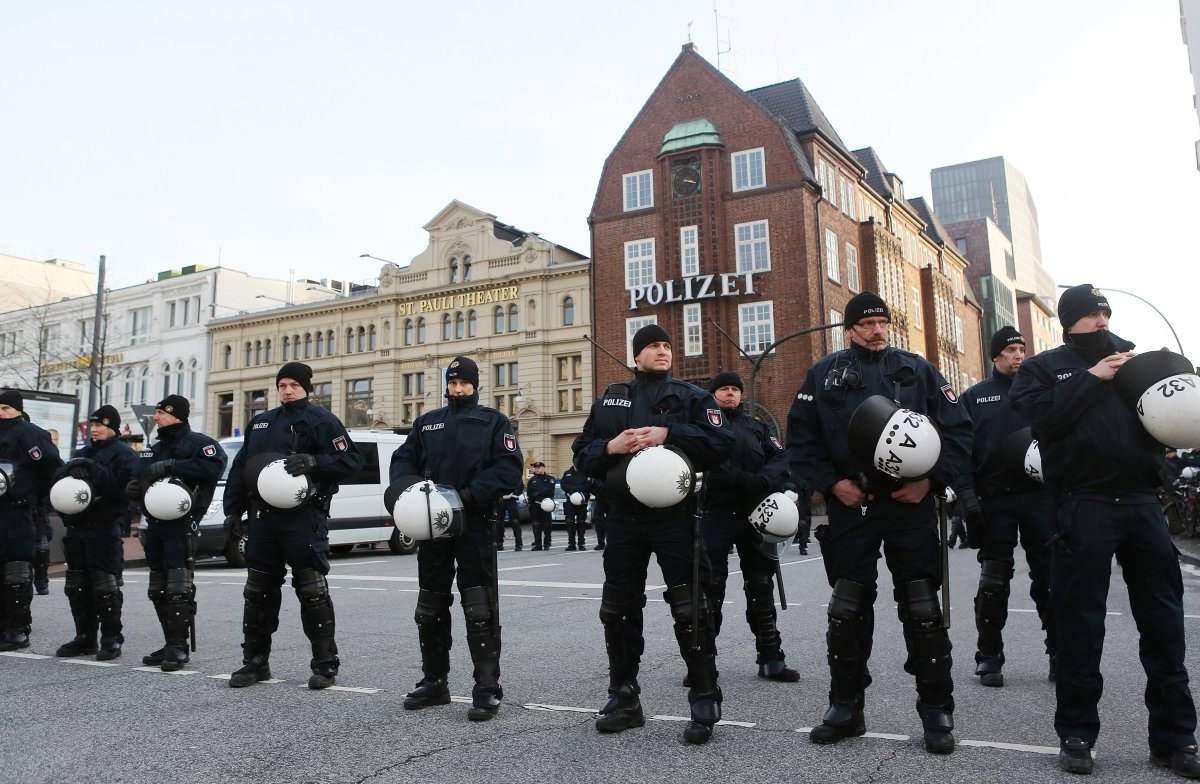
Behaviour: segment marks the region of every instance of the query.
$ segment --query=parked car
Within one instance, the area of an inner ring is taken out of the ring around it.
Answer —
[[[329,524],[329,540],[334,553],[348,552],[358,545],[385,542],[393,554],[410,554],[418,548],[415,540],[400,535],[383,505],[383,493],[389,482],[388,473],[393,452],[405,441],[405,436],[396,434],[389,430],[349,430],[351,438],[365,458],[363,468],[357,475],[342,483],[331,504]],[[225,472],[218,484],[212,503],[200,524],[196,544],[196,556],[224,556],[232,566],[245,567],[244,540],[228,542],[224,534],[222,502],[224,485],[235,456],[244,444],[241,436],[219,440],[230,459]]]

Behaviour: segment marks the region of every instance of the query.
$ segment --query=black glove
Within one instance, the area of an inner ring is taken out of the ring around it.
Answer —
[[[981,504],[973,489],[965,488],[958,492],[958,498],[967,528],[967,542],[969,547],[973,549],[979,549],[983,543],[986,520]]]
[[[316,468],[316,461],[315,457],[309,454],[297,453],[289,456],[285,458],[284,465],[285,470],[292,476],[298,476],[310,473]]]
[[[765,492],[768,486],[768,482],[766,478],[750,472],[742,471],[738,473],[736,483],[738,488],[743,491],[749,493],[760,493]]]
[[[224,522],[224,529],[227,540],[236,542],[245,536],[246,530],[241,514],[232,514],[225,517]]]
[[[88,468],[93,460],[86,458],[74,458],[64,465],[67,474],[73,478],[80,480],[86,480],[89,476],[89,472]]]
[[[174,467],[175,461],[171,459],[151,463],[145,474],[145,478],[147,483],[153,482],[171,473]]]
[[[140,502],[144,494],[144,488],[141,481],[136,479],[131,481],[126,485],[125,494],[128,500],[135,502]]]
[[[464,488],[458,491],[458,494],[462,502],[464,509],[475,505],[476,503],[473,496],[468,488]]]

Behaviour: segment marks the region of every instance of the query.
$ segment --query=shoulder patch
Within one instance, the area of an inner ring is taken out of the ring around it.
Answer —
[[[27,451],[31,459],[35,461],[39,461],[43,455],[42,451],[39,446],[34,446]]]
[[[957,404],[959,400],[958,396],[949,382],[940,387],[940,389],[945,398],[952,404]]]
[[[503,434],[503,444],[506,449],[511,452],[515,451],[516,447],[516,439],[514,435],[510,434]]]
[[[709,423],[715,427],[719,427],[723,426],[724,420],[722,412],[718,409],[707,409],[707,416]]]
[[[336,451],[343,452],[348,451],[348,442],[346,436],[339,436],[333,439],[332,444]]]
[[[202,450],[204,456],[209,457],[214,457],[217,452],[217,447],[214,445],[205,445]]]
[[[783,451],[783,447],[776,437],[770,434],[769,439],[772,445],[778,450]]]

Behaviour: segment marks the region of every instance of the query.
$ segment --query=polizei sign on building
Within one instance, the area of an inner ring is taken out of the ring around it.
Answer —
[[[662,283],[656,282],[646,286],[630,289],[630,310],[637,310],[641,304],[656,306],[664,303],[679,302],[688,302],[719,297],[754,295],[753,272],[700,275],[667,281]]]

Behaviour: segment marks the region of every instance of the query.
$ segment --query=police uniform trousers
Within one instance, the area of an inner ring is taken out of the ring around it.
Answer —
[[[702,578],[707,598],[714,638],[719,636],[723,620],[723,605],[729,573],[729,555],[735,547],[738,554],[747,604],[746,619],[755,638],[759,664],[784,660],[780,636],[776,625],[777,617],[775,606],[774,582],[776,561],[765,555],[761,548],[761,537],[750,524],[745,513],[738,511],[709,509],[705,511],[702,528],[707,559],[710,566],[708,576]]]
[[[1131,609],[1139,634],[1139,656],[1147,677],[1144,699],[1149,712],[1148,736],[1151,750],[1167,752],[1195,743],[1196,713],[1186,671],[1182,600],[1183,586],[1176,554],[1160,504],[1152,493],[1132,504],[1068,496],[1060,499],[1056,518],[1060,537],[1052,552],[1051,576],[1058,631],[1058,668],[1055,728],[1060,738],[1077,737],[1091,744],[1097,739],[1100,725],[1097,707],[1104,686],[1100,668],[1112,559],[1115,554],[1128,590]]]
[[[534,549],[549,549],[551,545],[552,513],[540,508],[540,502],[535,503],[531,501],[529,505]]]
[[[25,646],[31,629],[31,606],[33,591],[30,570],[35,551],[35,527],[31,506],[0,500],[0,577],[3,581],[0,585],[0,634],[4,639],[3,648]]]
[[[977,558],[981,565],[981,576],[975,600],[975,609],[978,638],[976,661],[995,660],[999,663],[1004,661],[1002,632],[1006,624],[1008,611],[1009,585],[1015,570],[1014,552],[1019,540],[1029,568],[1031,583],[1029,591],[1045,632],[1045,650],[1053,659],[1057,648],[1056,627],[1050,603],[1050,542],[1055,534],[1053,502],[1046,491],[1030,493],[1015,493],[983,499],[982,506],[986,521],[982,526],[981,544]]]
[[[905,670],[916,677],[917,710],[927,731],[952,730],[953,694],[950,639],[942,624],[941,608],[937,590],[941,585],[940,550],[932,495],[917,504],[904,504],[880,494],[863,509],[845,506],[832,494],[828,501],[829,524],[819,529],[823,561],[833,593],[828,608],[827,654],[831,675],[829,724],[843,723],[841,718],[830,722],[830,715],[845,717],[862,712],[865,688],[872,682],[867,666],[872,649],[874,621],[873,606],[877,593],[878,565],[881,549],[893,578],[897,613],[902,624],[908,653]]]
[[[196,612],[194,576],[194,560],[195,544],[190,520],[182,519],[173,521],[150,520],[141,538],[150,573],[148,583],[148,596],[154,607],[166,642],[165,650],[169,647],[174,657],[186,662],[186,651],[190,628]]]
[[[585,549],[585,533],[587,529],[587,504],[577,505],[569,502],[564,502],[565,523],[568,535],[568,547],[574,549]]]
[[[109,521],[77,524],[67,527],[63,541],[64,553],[67,564],[64,592],[68,598],[76,630],[76,640],[90,644],[95,642],[99,631],[101,648],[118,649],[123,641],[121,614],[123,595],[120,588],[123,584],[124,550],[120,532],[122,521],[118,517]]]
[[[449,671],[449,654],[452,644],[450,607],[453,601],[452,584],[457,583],[467,627],[466,637],[474,666],[475,687],[472,696],[483,701],[489,696],[503,697],[498,681],[501,637],[499,624],[494,623],[492,608],[494,583],[492,535],[481,511],[469,509],[463,532],[458,536],[421,541],[417,552],[419,591],[415,616],[422,657],[422,666],[425,681],[445,681]]]
[[[299,601],[302,624],[312,648],[311,669],[326,675],[336,675],[339,663],[335,638],[335,617],[326,577],[330,569],[327,515],[317,506],[310,504],[294,510],[283,511],[256,509],[248,523],[245,550],[247,569],[243,623],[243,659],[248,664],[257,659],[265,662],[271,651],[271,636],[278,628],[279,611],[282,600],[281,589],[288,567],[292,568],[292,585]]]
[[[694,519],[683,506],[640,518],[632,517],[618,509],[610,509],[607,519],[607,539],[603,560],[605,576],[600,612],[610,669],[609,701],[600,712],[605,713],[637,703],[640,689],[636,681],[644,648],[643,613],[648,565],[652,554],[656,557],[668,590],[663,595],[671,610],[677,642],[687,667],[690,687],[688,696],[693,719],[711,726],[720,716],[721,693],[717,683],[715,640],[708,605],[702,591],[696,613],[699,623],[693,636],[693,537]],[[705,551],[700,547],[701,577],[712,572]]]
[[[498,508],[498,516],[495,534],[495,542],[497,546],[502,546],[504,541],[506,527],[511,527],[516,548],[519,549],[523,547],[521,523],[519,517],[518,505],[516,499],[509,499],[500,501]]]

